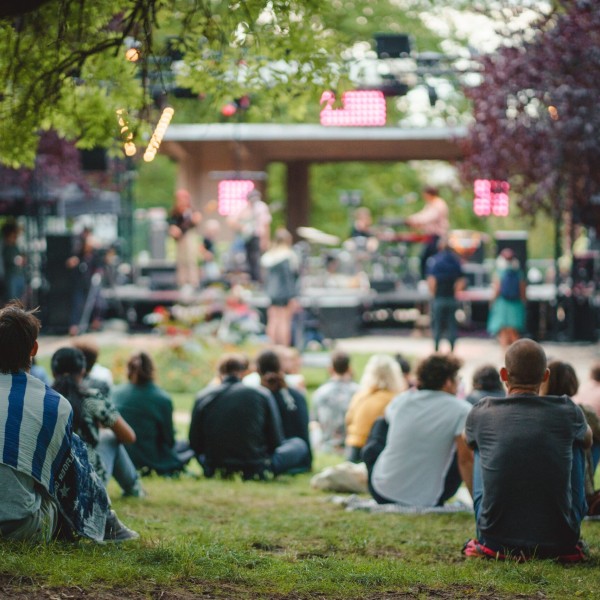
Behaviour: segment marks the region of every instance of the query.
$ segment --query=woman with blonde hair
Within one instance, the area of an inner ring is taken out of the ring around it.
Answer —
[[[292,318],[296,307],[299,261],[292,247],[292,236],[285,228],[276,230],[272,246],[261,258],[261,265],[266,270],[265,279],[265,292],[271,303],[267,311],[267,318],[266,333],[274,344],[286,346],[290,346],[292,335]]]
[[[373,424],[377,418],[382,417],[386,406],[396,395],[408,388],[406,381],[396,360],[390,356],[382,354],[376,354],[371,357],[366,365],[359,385],[359,389],[351,400],[345,419],[347,433],[345,442],[347,459],[352,462],[360,462],[361,451],[367,440]]]

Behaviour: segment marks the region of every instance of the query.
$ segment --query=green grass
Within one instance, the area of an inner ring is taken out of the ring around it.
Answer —
[[[563,566],[549,560],[517,564],[463,558],[459,549],[474,532],[473,516],[466,514],[426,515],[373,514],[347,511],[328,501],[329,494],[311,489],[309,474],[262,483],[203,479],[197,465],[193,465],[190,474],[174,480],[155,477],[143,479],[149,495],[143,500],[121,499],[115,482],[108,488],[120,518],[141,534],[141,540],[121,545],[98,545],[84,541],[73,544],[59,543],[36,547],[6,542],[0,543],[0,597],[14,597],[18,591],[28,598],[198,598],[391,598],[600,598],[600,522],[584,522],[582,534],[591,547],[591,559],[583,565]],[[189,392],[171,393],[177,410],[189,412],[194,394]],[[327,377],[323,369],[304,369],[310,391]],[[317,455],[315,472],[339,460],[331,456]],[[102,349],[102,363],[109,365],[119,350]],[[356,357],[356,373],[360,373],[367,357]],[[184,437],[188,430],[180,425],[177,432]]]
[[[513,597],[542,598],[595,598],[600,596],[599,523],[584,523],[584,535],[592,548],[592,556],[587,564],[566,567],[547,560],[518,565],[463,559],[459,548],[473,532],[472,517],[464,514],[434,515],[408,515],[349,512],[327,501],[329,495],[310,489],[309,474],[265,483],[213,480],[186,476],[174,481],[154,477],[143,480],[150,495],[144,500],[120,499],[116,487],[110,486],[114,506],[123,521],[141,533],[141,540],[121,545],[99,546],[85,541],[76,544],[58,543],[33,548],[8,542],[0,544],[0,581],[28,589],[78,587],[91,592],[120,589],[160,598],[156,590],[169,590],[177,598],[176,589],[214,597],[267,598],[369,598],[390,597],[497,598]]]

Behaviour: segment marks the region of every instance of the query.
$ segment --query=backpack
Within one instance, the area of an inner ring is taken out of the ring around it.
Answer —
[[[516,300],[520,298],[520,277],[519,272],[513,269],[507,269],[503,274],[500,281],[500,296],[508,300]]]

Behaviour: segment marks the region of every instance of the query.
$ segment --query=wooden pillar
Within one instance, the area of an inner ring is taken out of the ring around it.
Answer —
[[[297,226],[307,226],[309,223],[309,211],[310,207],[309,188],[309,162],[302,160],[287,163],[287,216],[286,227],[293,235],[295,240],[299,239],[296,233]]]

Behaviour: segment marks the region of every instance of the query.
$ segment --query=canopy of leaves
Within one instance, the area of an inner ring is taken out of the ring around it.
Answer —
[[[212,0],[52,0],[15,17],[12,10],[0,11],[0,76],[4,84],[0,102],[0,162],[15,166],[33,164],[40,130],[54,129],[83,148],[107,147],[117,139],[119,131],[116,110],[121,109],[133,116],[130,127],[137,139],[145,133],[139,126],[154,100],[176,79],[178,84],[216,100],[225,95],[241,96],[258,90],[267,91],[275,98],[301,97],[311,92],[314,86],[334,85],[343,80],[343,68],[337,59],[341,52],[335,30],[325,25],[329,4],[313,0],[246,0],[242,2],[223,2]],[[179,61],[177,73],[171,67],[174,52],[184,53],[185,60]],[[134,47],[139,57],[135,63],[125,59],[125,51]]]
[[[587,0],[562,1],[554,13],[539,20],[532,32],[524,32],[520,39],[511,38],[511,42],[494,53],[481,59],[483,84],[468,91],[474,106],[474,121],[470,129],[469,154],[463,170],[467,179],[479,178],[509,180],[524,214],[534,215],[540,209],[559,216],[562,210],[572,210],[576,220],[592,225],[595,220],[591,198],[600,192],[600,112],[597,107],[600,90],[600,14],[594,1]]]

